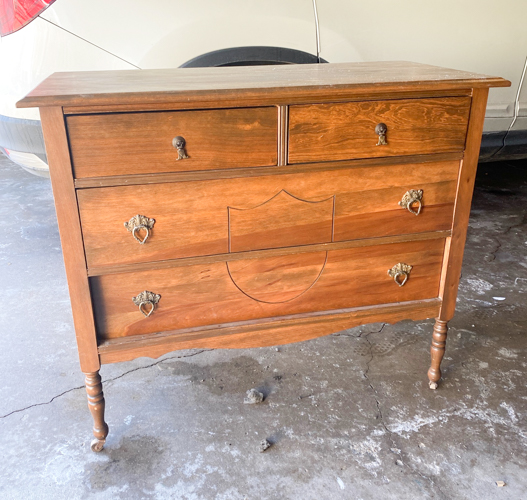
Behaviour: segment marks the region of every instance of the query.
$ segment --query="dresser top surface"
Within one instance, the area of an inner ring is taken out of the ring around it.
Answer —
[[[404,90],[439,90],[481,87],[499,87],[510,86],[510,82],[501,78],[410,62],[390,61],[386,62],[375,62],[231,67],[209,68],[178,68],[174,69],[69,72],[55,73],[42,82],[24,98],[17,103],[17,107],[68,106],[83,106],[199,100],[205,97],[219,99],[268,97],[273,95],[308,92],[315,97],[319,93],[326,93],[347,91],[359,94]]]

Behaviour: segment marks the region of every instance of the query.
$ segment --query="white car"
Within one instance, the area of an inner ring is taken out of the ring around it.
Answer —
[[[364,2],[344,0],[224,0],[152,0],[145,2],[112,0],[0,0],[0,149],[23,168],[39,175],[47,175],[48,168],[37,109],[15,109],[15,103],[46,77],[56,71],[134,69],[252,64],[312,63],[358,61],[407,60],[504,77],[513,82],[510,88],[492,89],[489,97],[481,155],[482,160],[527,156],[527,85],[524,81],[527,51],[527,1],[496,2],[492,0],[475,0],[432,2],[413,0]]]

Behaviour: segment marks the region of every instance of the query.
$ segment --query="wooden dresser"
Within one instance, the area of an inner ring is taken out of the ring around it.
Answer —
[[[301,341],[370,322],[395,322],[405,319],[437,318],[432,337],[430,387],[436,389],[446,341],[447,324],[454,312],[488,90],[511,84],[504,79],[404,62],[67,73],[55,73],[17,104],[21,107],[40,107],[74,318],[81,368],[85,374],[89,406],[94,419],[93,451],[101,451],[108,433],[99,366],[143,356],[156,357],[176,349],[266,346]]]

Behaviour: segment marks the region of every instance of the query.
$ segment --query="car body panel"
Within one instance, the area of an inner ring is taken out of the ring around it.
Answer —
[[[523,69],[521,80],[521,87],[518,93],[517,112],[517,117],[513,126],[511,130],[523,130],[527,129],[527,57],[525,60],[525,65]]]
[[[199,55],[225,48],[245,46],[269,46],[290,48],[316,54],[316,30],[312,0],[268,0],[264,2],[256,0],[230,0],[224,3],[213,0],[177,0],[160,0],[133,3],[123,0],[93,0],[88,3],[83,0],[58,0],[43,13],[42,17],[71,31],[142,69],[178,67]]]

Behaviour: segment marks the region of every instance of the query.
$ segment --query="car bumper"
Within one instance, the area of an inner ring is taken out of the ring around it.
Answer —
[[[45,148],[40,120],[23,119],[10,117],[0,114],[0,146],[8,149],[26,153],[40,154],[45,155]]]
[[[6,156],[29,172],[40,176],[49,177],[49,169],[47,163],[41,124],[40,120],[23,119],[10,117],[0,114],[0,149]]]

